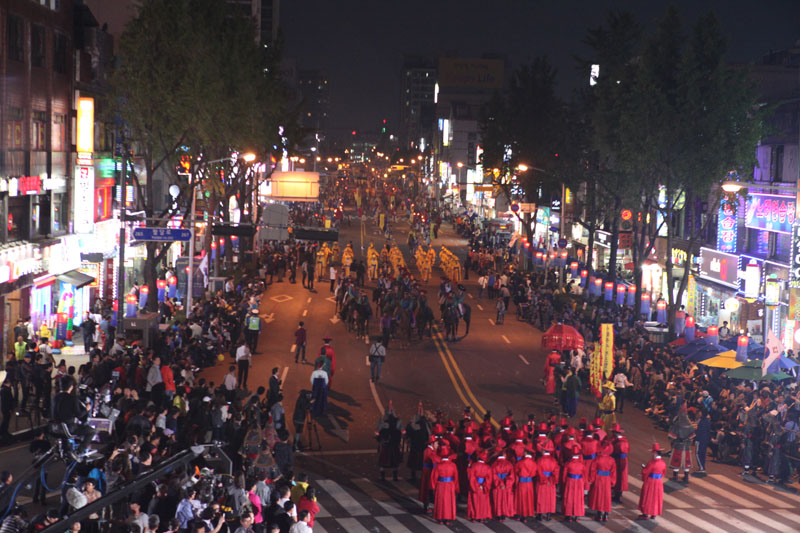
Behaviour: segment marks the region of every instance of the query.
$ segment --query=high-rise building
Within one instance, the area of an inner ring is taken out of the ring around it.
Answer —
[[[400,133],[401,145],[407,148],[419,148],[425,145],[431,146],[435,119],[435,98],[436,70],[432,61],[418,57],[406,57],[403,63],[400,102]]]
[[[253,17],[256,25],[256,32],[260,43],[266,45],[275,42],[277,38],[279,24],[280,0],[227,0],[229,4],[241,10],[242,13]]]
[[[302,106],[301,125],[305,128],[312,130],[321,143],[326,137],[326,133],[329,109],[329,84],[327,76],[322,70],[299,70],[297,75],[299,89],[302,96]]]

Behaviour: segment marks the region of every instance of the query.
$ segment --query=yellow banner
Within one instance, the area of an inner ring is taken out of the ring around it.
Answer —
[[[695,316],[696,298],[696,281],[693,275],[690,274],[688,277],[687,288],[686,287],[687,295],[687,307],[686,311],[688,315]]]
[[[613,324],[601,324],[601,329],[600,336],[601,340],[602,362],[602,369],[603,377],[608,378],[613,370],[614,358],[614,339]]]

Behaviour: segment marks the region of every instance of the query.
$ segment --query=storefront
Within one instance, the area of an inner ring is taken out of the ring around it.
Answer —
[[[6,246],[0,253],[0,344],[9,350],[15,341],[13,331],[18,319],[26,319],[29,315],[28,311],[32,284],[42,268],[41,257],[38,246],[27,242],[22,242]]]
[[[695,306],[696,310],[696,323],[700,326],[720,325],[726,320],[732,332],[736,332],[746,327],[746,323],[740,324],[741,301],[736,296],[739,287],[738,280],[738,256],[720,252],[707,248],[700,248],[699,273],[696,280]]]

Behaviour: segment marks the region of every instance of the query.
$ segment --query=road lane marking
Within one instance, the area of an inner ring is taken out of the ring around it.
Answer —
[[[692,524],[700,529],[704,529],[707,533],[725,533],[724,529],[720,528],[709,522],[698,517],[696,512],[692,512],[684,510],[669,510],[668,512],[689,523]],[[706,509],[705,511],[710,514],[711,509]],[[745,528],[746,531],[749,528]]]
[[[511,342],[505,335],[501,335],[501,336],[507,344],[511,344]]]
[[[296,344],[292,344],[291,348],[290,349],[290,353],[295,353],[296,349]]]
[[[763,511],[748,509],[738,509],[737,512],[755,521],[755,522],[763,524],[775,531],[785,532],[796,531],[796,527],[785,524],[764,516]]]
[[[476,304],[476,306],[477,306],[479,310],[483,311],[484,310],[482,306],[480,304]]]
[[[400,514],[407,514],[406,510],[401,508],[388,493],[366,478],[355,478],[352,481],[362,492],[374,501],[387,512],[391,515]]]
[[[494,531],[487,526],[481,523],[476,522],[472,522],[459,517],[457,517],[457,522],[463,527],[473,532],[482,533],[491,533]]]
[[[487,411],[480,403],[474,395],[449,348],[442,338],[438,328],[436,330],[436,335],[447,357],[452,365],[454,371],[458,376],[465,392],[473,402],[473,407],[482,415],[486,413]],[[491,421],[494,426],[499,429],[499,424],[493,417]],[[470,404],[464,400],[465,406]]]
[[[794,508],[795,504],[782,499],[765,494],[761,491],[756,491],[752,493],[748,493],[748,496],[759,499],[766,503],[773,508]],[[721,474],[712,474],[710,477],[716,481],[726,484],[736,491],[748,487],[741,482],[737,482]]]
[[[467,293],[468,296],[471,300],[473,297],[471,293]]]
[[[704,490],[715,494],[719,497],[735,503],[738,507],[745,508],[758,508],[762,506],[761,504],[751,501],[735,494],[731,491],[715,485],[700,478],[694,478],[689,483],[699,485]]]
[[[370,379],[369,383],[371,392],[374,400],[379,411],[382,417],[384,415],[385,411],[384,407],[377,392],[374,382]]]
[[[351,516],[367,516],[371,514],[352,496],[341,486],[337,483],[331,480],[325,479],[319,479],[314,483],[321,487],[326,492]],[[349,527],[346,531],[352,531]]]
[[[357,519],[353,518],[340,518],[336,521],[349,533],[370,533],[370,531],[363,526]]]
[[[428,531],[432,531],[435,533],[451,533],[451,528],[438,524],[434,522],[429,518],[424,518],[418,515],[411,515],[419,522],[419,526],[427,528]]]
[[[307,316],[308,309],[307,311],[307,309],[303,311],[302,316],[305,317]]]
[[[310,296],[307,300],[307,303],[311,303],[312,299]]]
[[[495,323],[493,319],[489,318],[488,321],[493,325],[495,325]]]
[[[440,347],[441,338],[437,329],[434,333],[433,337],[434,344],[439,354],[448,375],[459,397],[465,406],[472,406],[462,391],[460,385],[451,369],[444,352]]]
[[[683,501],[670,494],[665,491],[664,496],[664,503],[669,505],[670,507],[681,508],[690,508],[694,506],[689,503]],[[630,485],[634,486],[641,491],[642,487],[642,481],[636,477],[629,475],[629,481]],[[638,499],[637,504],[638,506]]]
[[[528,361],[522,354],[518,354],[518,356],[522,361],[524,364],[529,365],[531,364]]]
[[[286,377],[288,373],[290,367],[286,366],[283,371],[281,377],[281,384],[285,384]]]

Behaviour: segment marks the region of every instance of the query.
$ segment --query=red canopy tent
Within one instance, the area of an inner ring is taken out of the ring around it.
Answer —
[[[573,327],[559,323],[550,327],[542,336],[542,347],[546,349],[564,351],[562,350],[584,349],[584,337]]]

